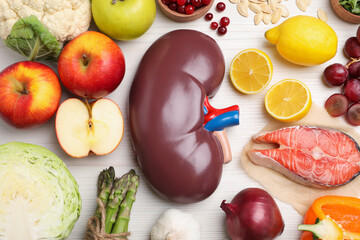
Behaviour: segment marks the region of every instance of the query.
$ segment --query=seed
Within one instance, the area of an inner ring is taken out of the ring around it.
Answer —
[[[273,13],[271,18],[271,22],[274,24],[278,22],[280,20],[281,16],[281,9],[279,8],[277,8]]]
[[[254,3],[250,3],[249,5],[249,9],[255,13],[259,13],[263,11],[262,10],[260,6],[260,5]]]
[[[249,4],[249,0],[240,0],[240,3],[244,4],[246,7],[247,8]]]
[[[299,9],[304,12],[305,12],[308,6],[306,0],[296,0],[296,4]]]
[[[265,23],[264,24],[268,25],[270,23],[271,19],[271,14],[264,13],[263,15],[263,19],[261,20]]]
[[[269,13],[271,13],[271,9],[269,5],[265,3],[261,3],[260,6],[262,10],[262,12],[267,13],[271,14]]]
[[[289,11],[286,6],[282,4],[278,4],[278,8],[282,9],[281,10],[281,17],[287,18],[289,15]]]
[[[241,0],[229,0],[231,4],[232,3],[235,4],[239,2]]]
[[[277,7],[277,0],[268,0],[268,4],[273,12],[274,11],[275,11]]]
[[[261,22],[263,17],[263,13],[261,12],[257,12],[259,13],[256,13],[254,17],[254,21],[255,25],[261,24],[259,23]]]
[[[311,0],[304,0],[307,6],[310,6],[311,4]]]
[[[257,4],[258,4],[262,3],[258,0],[249,0],[249,2]]]
[[[248,9],[245,3],[243,2],[241,2],[237,4],[237,9],[240,14],[241,15],[245,17],[248,17]]]
[[[328,16],[326,12],[322,9],[320,9],[322,8],[318,9],[317,14],[319,19],[325,22],[329,21],[328,20]]]

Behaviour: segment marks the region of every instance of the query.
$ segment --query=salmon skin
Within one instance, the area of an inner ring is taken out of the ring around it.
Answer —
[[[274,149],[253,149],[246,152],[253,163],[276,170],[293,181],[308,186],[320,188],[326,188],[339,186],[347,183],[354,179],[359,173],[360,169],[360,153],[359,146],[354,139],[345,133],[336,129],[305,126],[295,126],[278,129],[274,131],[266,132],[261,132],[253,136],[254,143],[274,143],[280,146]]]

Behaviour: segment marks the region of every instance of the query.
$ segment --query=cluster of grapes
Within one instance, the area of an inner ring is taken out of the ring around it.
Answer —
[[[162,0],[162,3],[166,5],[173,11],[175,11],[182,14],[186,14],[190,15],[194,13],[196,9],[200,8],[203,6],[210,4],[211,0]]]
[[[219,22],[219,23],[212,21],[214,22],[211,22],[210,27],[212,30],[216,30],[216,28],[219,35],[223,35],[227,33],[227,27],[230,23],[230,19],[227,17],[222,17]],[[225,3],[221,2],[220,2],[216,5],[216,9],[219,13],[220,12],[224,11],[226,7]],[[213,14],[211,13],[207,13],[204,18],[205,18],[206,21],[210,21],[213,19]],[[220,23],[220,27],[219,25]]]
[[[344,49],[345,54],[351,60],[345,65],[335,63],[327,67],[324,71],[323,76],[325,81],[331,86],[342,86],[342,93],[332,94],[325,103],[325,107],[329,114],[334,117],[340,116],[346,113],[346,117],[349,122],[350,123],[356,126],[360,125],[360,26],[357,30],[356,37],[351,37],[346,41]]]

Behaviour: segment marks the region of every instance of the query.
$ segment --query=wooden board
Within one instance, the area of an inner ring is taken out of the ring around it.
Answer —
[[[231,21],[228,32],[225,36],[218,36],[216,32],[210,29],[210,23],[201,18],[190,23],[179,23],[169,20],[158,10],[155,22],[146,34],[138,39],[127,42],[116,41],[124,53],[126,61],[126,73],[122,83],[113,93],[108,96],[120,106],[125,118],[125,132],[122,142],[114,152],[105,156],[92,156],[81,159],[74,159],[70,157],[62,150],[57,141],[54,126],[54,119],[42,126],[34,129],[24,130],[14,129],[0,120],[0,144],[12,141],[19,141],[42,145],[57,154],[67,165],[79,184],[83,203],[81,215],[69,239],[73,240],[83,239],[87,220],[95,212],[96,182],[99,172],[110,165],[114,166],[118,175],[125,173],[132,167],[141,173],[133,156],[129,133],[129,126],[127,116],[128,94],[138,64],[143,54],[152,43],[163,34],[176,29],[192,29],[201,31],[216,39],[224,54],[227,68],[223,83],[218,93],[211,101],[212,106],[221,108],[237,103],[240,107],[240,125],[227,130],[233,154],[233,161],[224,167],[222,180],[216,192],[208,199],[200,203],[185,205],[171,203],[159,197],[149,186],[141,174],[141,182],[136,202],[133,207],[130,224],[131,239],[138,240],[150,240],[149,233],[151,228],[163,211],[169,208],[177,208],[191,213],[202,223],[203,239],[211,240],[229,239],[225,227],[225,215],[219,206],[223,199],[230,201],[235,194],[246,187],[261,187],[258,183],[248,177],[242,169],[240,162],[240,157],[242,149],[251,136],[262,128],[271,119],[264,109],[263,102],[266,91],[275,83],[286,78],[295,78],[301,80],[310,88],[314,101],[321,106],[332,93],[339,92],[341,88],[332,88],[325,86],[321,78],[323,70],[327,65],[337,62],[345,64],[347,61],[343,53],[343,46],[347,38],[355,35],[358,25],[344,22],[333,13],[329,0],[314,0],[305,14],[296,7],[294,0],[282,2],[290,9],[290,16],[303,15],[317,16],[317,10],[322,7],[329,15],[329,24],[336,32],[339,38],[338,52],[335,58],[320,66],[308,67],[297,66],[282,59],[271,44],[264,39],[264,32],[276,25],[254,25],[253,20],[254,13],[250,12],[248,18],[240,17],[235,5],[226,0],[226,10],[220,13],[215,10],[216,2],[210,11],[214,14],[214,21],[219,21],[221,17],[228,16]],[[274,73],[272,82],[264,91],[258,94],[249,96],[240,94],[232,85],[229,79],[229,68],[232,58],[241,50],[247,48],[258,48],[266,52],[272,60],[274,65]],[[290,206],[277,200],[285,222],[285,231],[279,239],[298,239],[300,233],[295,229],[302,219]],[[0,40],[0,70],[15,62],[26,59],[9,49]],[[71,96],[64,88],[62,101]],[[56,64],[51,65],[56,70]]]

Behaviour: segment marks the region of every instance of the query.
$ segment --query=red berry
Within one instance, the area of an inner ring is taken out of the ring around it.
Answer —
[[[227,31],[227,28],[224,26],[220,26],[218,29],[218,34],[223,35],[225,35]]]
[[[348,79],[343,87],[343,92],[349,101],[356,102],[360,102],[360,80],[356,79]]]
[[[358,42],[356,37],[351,37],[345,42],[344,51],[348,58],[359,58],[360,56],[360,46],[359,42]]]
[[[206,5],[210,4],[211,0],[202,0],[202,4],[205,5]]]
[[[213,14],[211,13],[207,13],[205,16],[205,20],[209,21],[213,19]]]
[[[182,14],[185,14],[185,10],[186,6],[184,5],[180,5],[182,6],[178,6],[177,11],[178,12]]]
[[[360,124],[360,103],[355,103],[348,109],[346,117],[349,122],[350,123],[355,126],[359,126]]]
[[[225,3],[221,2],[219,2],[216,6],[216,8],[219,12],[224,11],[226,7]]]
[[[195,7],[200,7],[202,3],[201,4],[201,0],[191,0],[192,5]]]
[[[222,17],[220,21],[220,25],[222,26],[226,26],[225,27],[229,25],[230,23],[230,19],[227,17]]]
[[[195,9],[194,6],[190,5],[187,5],[185,9],[186,14],[190,15],[194,13]]]
[[[162,3],[166,5],[169,5],[171,1],[169,0],[162,0]]]
[[[216,30],[218,27],[218,23],[216,22],[212,22],[210,26],[210,27],[212,30]]]
[[[356,62],[350,61],[351,64],[348,63],[348,71],[350,76],[354,78],[356,78],[360,77],[360,61],[354,61]]]
[[[348,69],[347,71],[346,67],[341,64],[337,63],[334,63],[325,68],[324,72],[323,73],[323,77],[326,83],[331,86],[339,86],[343,85],[348,78],[349,74]]]
[[[172,2],[177,2],[177,0],[169,0]]]
[[[349,104],[348,100],[344,95],[340,94],[337,93],[332,95],[326,100],[325,104],[325,108],[331,117],[338,117],[346,113]]]
[[[169,9],[173,10],[171,11],[176,11],[178,6],[177,3],[173,2],[168,5]]]
[[[186,1],[187,0],[177,0],[177,4],[180,6],[181,6],[185,5]]]

